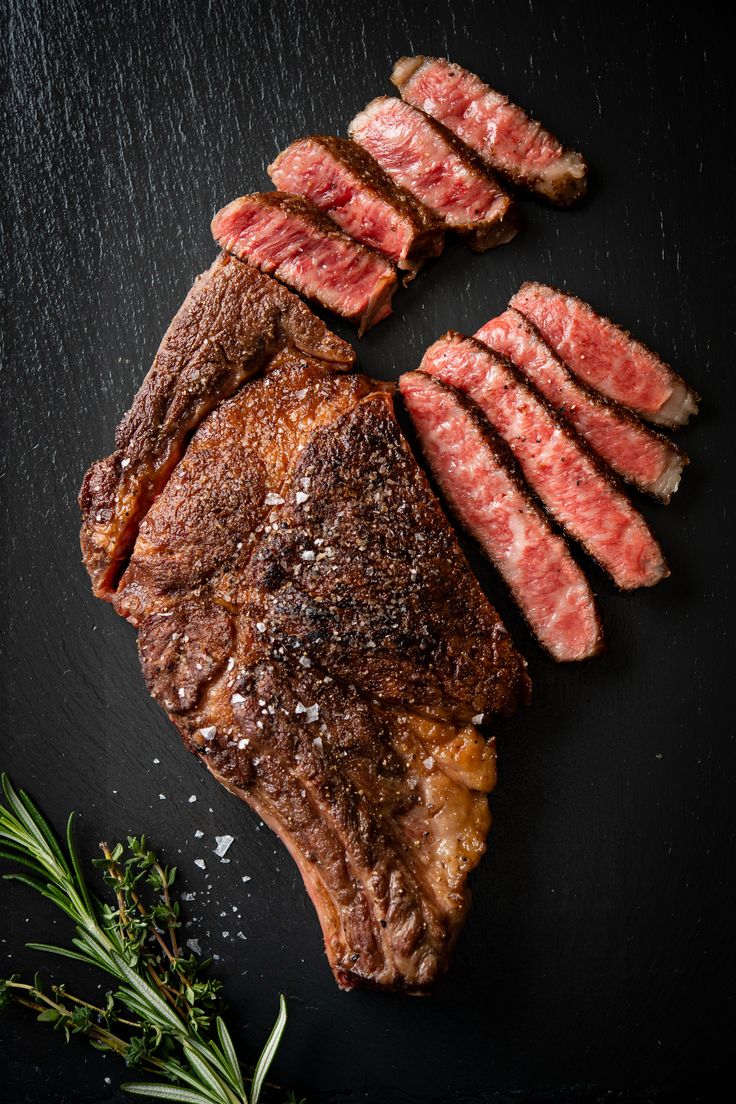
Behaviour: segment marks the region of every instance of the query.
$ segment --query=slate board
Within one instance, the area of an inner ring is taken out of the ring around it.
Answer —
[[[278,991],[288,995],[291,1020],[273,1076],[319,1103],[722,1100],[730,1082],[733,1012],[733,734],[727,630],[733,613],[729,552],[734,458],[733,273],[733,66],[705,7],[680,18],[659,4],[374,2],[132,3],[17,0],[5,6],[3,45],[9,64],[3,157],[8,177],[3,427],[5,508],[3,764],[60,826],[69,807],[81,810],[81,850],[91,857],[99,837],[146,831],[196,892],[196,929],[226,980],[233,1027],[254,1056],[273,1019]],[[448,978],[430,1000],[337,991],[323,957],[318,925],[292,865],[279,843],[190,757],[144,689],[131,630],[92,595],[78,553],[76,492],[87,463],[109,451],[114,431],[192,279],[215,255],[207,226],[214,209],[234,196],[267,184],[264,166],[291,139],[312,131],[339,132],[370,98],[387,91],[392,60],[411,52],[448,54],[508,93],[589,157],[594,178],[589,202],[567,214],[524,202],[527,229],[513,244],[477,258],[457,245],[398,298],[396,314],[359,344],[361,365],[382,378],[415,367],[425,346],[449,326],[469,332],[498,310],[524,278],[554,281],[587,298],[660,351],[703,394],[702,415],[679,438],[694,459],[670,508],[639,503],[665,546],[674,576],[651,592],[621,596],[594,570],[611,650],[590,666],[560,669],[541,656],[488,572],[487,588],[528,656],[535,685],[534,704],[499,729],[500,773],[489,852],[473,880],[475,902]],[[9,1103],[123,1100],[120,1063],[60,1039],[17,1010],[3,1016],[2,1098]],[[40,962],[23,940],[48,937],[53,915],[25,890],[3,886],[2,969],[30,973]],[[229,866],[213,859],[214,835],[235,834]],[[46,960],[47,975],[77,978],[77,970]],[[222,937],[237,927],[248,940]],[[208,858],[206,878],[193,860]]]

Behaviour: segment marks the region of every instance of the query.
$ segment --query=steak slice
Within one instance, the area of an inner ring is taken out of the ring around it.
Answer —
[[[226,251],[276,277],[297,291],[358,325],[359,335],[391,314],[391,299],[398,285],[395,269],[383,256],[354,241],[311,203],[303,198],[278,192],[248,194],[233,201],[217,213],[212,222],[212,233],[219,245]]]
[[[473,725],[481,713],[508,712],[529,694],[525,665],[467,565],[439,505],[397,429],[388,393],[376,393],[363,375],[338,375],[322,362],[286,347],[267,364],[265,373],[211,410],[141,523],[138,539],[113,604],[138,628],[142,667],[152,693],[214,776],[248,804],[278,833],[297,863],[317,911],[334,975],[344,989],[363,984],[421,992],[443,971],[469,902],[467,875],[484,850],[489,817],[485,795],[495,782],[495,750]]]
[[[351,367],[356,357],[352,347],[332,333],[295,295],[257,270],[221,255],[207,272],[199,277],[163,337],[151,369],[116,434],[114,454],[93,464],[85,475],[79,498],[83,519],[81,538],[83,557],[98,597],[110,599],[133,546],[140,521],[184,452],[190,434],[214,407],[258,371],[281,346],[289,345],[327,361],[338,369]]]
[[[524,284],[509,303],[530,320],[557,354],[581,380],[610,399],[632,409],[642,417],[656,424],[673,428],[685,424],[698,410],[698,396],[665,362],[617,325],[597,313],[585,302],[560,290],[538,283],[530,282]]]
[[[502,173],[516,184],[533,192],[560,206],[572,205],[585,194],[587,187],[587,166],[581,154],[564,148],[558,139],[500,93],[491,88],[470,72],[442,58],[417,56],[402,58],[396,63],[391,78],[405,101],[424,111],[446,127],[478,154],[491,169]]]
[[[624,407],[615,406],[575,377],[544,340],[537,329],[515,308],[510,309],[488,322],[474,336],[498,353],[508,357],[532,382],[562,417],[572,425],[598,454],[620,477],[666,504],[677,489],[683,469],[688,460],[684,453],[663,435],[650,429]]]
[[[592,593],[584,575],[572,557],[564,539],[554,531],[547,518],[531,496],[508,446],[498,437],[475,405],[458,391],[419,370],[401,376],[399,387],[432,473],[461,524],[477,540],[503,578],[539,643],[558,661],[582,660],[594,655],[602,649],[602,629]]]
[[[474,339],[451,332],[427,349],[420,368],[471,396],[510,447],[530,485],[552,515],[611,576],[621,590],[654,585],[669,573],[663,555],[647,524],[573,430],[560,420],[542,397],[507,360]]]
[[[395,182],[409,191],[449,229],[456,231],[474,251],[480,252],[509,241],[519,232],[520,222],[516,206],[497,181],[463,145],[424,113],[393,97],[378,97],[354,118],[349,127],[350,136],[369,152]]]
[[[314,204],[355,240],[382,253],[401,269],[413,275],[425,260],[441,255],[444,243],[444,229],[437,219],[407,191],[395,184],[372,157],[356,143],[348,139],[316,135],[295,141],[269,166],[268,173],[277,189],[302,196]]]

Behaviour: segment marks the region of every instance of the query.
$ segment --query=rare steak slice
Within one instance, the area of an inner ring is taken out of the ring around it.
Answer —
[[[138,539],[115,598],[115,608],[138,628],[142,667],[152,693],[172,718],[188,746],[223,784],[244,800],[276,831],[294,858],[317,910],[334,976],[344,989],[362,984],[421,993],[442,973],[468,906],[467,875],[483,853],[489,822],[486,795],[495,782],[495,746],[475,728],[481,717],[510,711],[529,694],[525,665],[472,574],[433,494],[397,428],[387,392],[375,392],[364,376],[335,374],[327,364],[287,347],[265,364],[265,375],[246,384],[208,414],[141,524]]]
[[[277,282],[232,258],[220,256],[208,271],[198,278],[170,325],[135,401],[116,432],[114,454],[93,464],[85,476],[79,499],[83,517],[81,539],[83,555],[97,597],[111,598],[134,543],[140,521],[179,460],[194,429],[213,408],[259,370],[278,349],[288,345],[326,361],[339,370],[350,367],[356,358],[352,347],[335,335],[294,295]]]
[[[447,131],[422,112],[393,97],[379,97],[371,102],[350,124],[349,131],[352,138],[366,149],[396,183],[410,192],[450,229],[456,231],[474,251],[479,252],[510,241],[521,228],[516,206],[491,173]]]
[[[511,448],[529,484],[551,514],[611,576],[621,590],[654,585],[669,573],[663,555],[647,524],[576,433],[558,417],[536,389],[508,361],[474,339],[451,332],[427,349],[420,368],[468,394]]]
[[[477,339],[511,360],[532,382],[560,415],[567,420],[610,467],[626,481],[663,502],[668,502],[678,487],[683,468],[688,461],[684,453],[663,435],[647,427],[627,409],[612,403],[578,380],[555,354],[536,328],[514,308],[510,309],[485,324],[475,335]]]
[[[557,354],[581,380],[610,399],[631,409],[651,422],[668,427],[684,425],[698,410],[698,397],[676,373],[655,354],[610,320],[598,314],[586,303],[572,295],[540,283],[530,282],[524,284],[509,303],[530,320]]]
[[[398,285],[395,269],[386,258],[353,240],[311,203],[303,198],[276,191],[250,194],[236,199],[217,213],[212,222],[212,232],[215,239],[224,250],[274,276],[297,291],[358,325],[360,335],[391,313],[391,299]]]
[[[344,138],[317,135],[296,140],[267,169],[276,189],[303,196],[314,204],[355,240],[382,253],[401,269],[413,275],[424,261],[441,254],[444,243],[444,227],[410,192],[395,184],[372,157],[356,143]]]
[[[582,660],[596,654],[602,648],[602,631],[592,592],[583,573],[573,559],[565,540],[554,531],[546,515],[534,501],[507,445],[501,440],[471,400],[439,380],[417,370],[400,377],[400,390],[432,473],[460,523],[479,543],[503,578],[540,644],[558,661]]]
[[[587,166],[581,155],[562,146],[558,139],[500,93],[491,88],[474,74],[443,58],[417,56],[401,58],[395,65],[391,79],[407,102],[421,109],[444,125],[479,155],[492,169],[502,173],[517,185],[530,190],[560,206],[569,206],[585,194],[587,186]]]

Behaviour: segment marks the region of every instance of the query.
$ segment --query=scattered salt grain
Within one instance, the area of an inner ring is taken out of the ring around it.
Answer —
[[[189,803],[195,803],[197,799],[196,795],[192,795],[188,798]]]
[[[206,869],[206,865],[205,860],[200,858],[194,860],[195,865],[204,871]]]
[[[312,665],[310,659],[306,656],[300,656],[299,663],[303,668],[310,668]]]
[[[322,750],[323,746],[323,742],[320,736],[314,738],[312,742],[314,747],[318,750]]]
[[[241,750],[245,749],[249,742],[249,738],[243,738],[238,741],[237,747]]]
[[[238,693],[234,693],[230,699],[232,704],[240,704],[245,702],[244,696]]]
[[[284,499],[278,494],[273,492],[269,492],[266,496],[264,501],[266,505],[272,506],[273,505],[280,505],[284,503]]]
[[[309,496],[306,492],[298,491],[295,496],[295,500],[297,505],[302,504],[308,500]]]
[[[243,940],[247,940],[247,936],[241,931],[236,932],[237,936],[237,937]]]
[[[242,875],[242,880],[245,884],[251,880],[251,876],[245,875],[243,877]]]
[[[228,930],[223,930],[222,933],[223,938],[228,939],[230,934]]]
[[[202,737],[207,741],[213,740],[217,733],[217,728],[213,725],[204,727],[200,730]]]
[[[319,714],[319,705],[316,703],[307,708],[305,712],[305,719],[307,723],[312,723],[318,720]]]
[[[204,834],[201,830],[197,829],[194,834],[196,839],[197,838],[202,838]]]
[[[483,723],[484,717],[484,713],[481,712],[472,717],[472,723],[477,725]]]
[[[429,756],[423,760],[423,765],[430,771],[434,766],[434,758],[431,756]]]
[[[196,892],[185,892],[181,894],[181,899],[185,901],[193,901],[196,896]]]
[[[129,458],[125,458],[121,460],[121,468],[123,469],[127,468],[130,464],[130,460]]]
[[[217,845],[214,852],[219,858],[223,858],[227,851],[234,841],[234,837],[230,835],[225,835],[221,836],[215,836]]]
[[[256,628],[260,633],[264,633],[266,630],[266,624],[262,622],[257,622],[256,624]]]
[[[192,938],[188,939],[186,944],[189,949],[194,953],[198,955],[202,954],[201,948],[198,939]]]
[[[162,793],[161,793],[158,795],[160,800],[166,800],[166,795],[165,795]]]
[[[154,764],[157,765],[161,762],[160,761],[158,758],[154,758],[153,761]]]
[[[312,550],[306,550],[301,553],[300,559],[304,561],[314,561],[315,557],[315,552]]]

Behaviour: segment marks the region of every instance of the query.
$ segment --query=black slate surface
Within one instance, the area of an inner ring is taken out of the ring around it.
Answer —
[[[5,101],[5,366],[2,400],[5,508],[2,765],[38,798],[59,827],[69,807],[81,810],[80,843],[90,857],[99,837],[146,831],[198,894],[189,915],[227,984],[232,1023],[247,1054],[255,1055],[273,1018],[278,991],[287,993],[292,1019],[273,1076],[318,1102],[701,1101],[724,1100],[733,1077],[733,726],[730,707],[732,583],[729,555],[734,459],[732,65],[708,4],[680,16],[662,4],[371,2],[90,3],[19,0],[4,5]],[[323,957],[317,923],[291,862],[278,842],[191,759],[144,689],[131,630],[91,594],[78,554],[76,492],[87,463],[110,450],[114,430],[191,280],[215,255],[207,226],[214,210],[231,197],[267,184],[263,167],[290,139],[317,130],[339,133],[370,97],[387,92],[391,61],[406,52],[446,53],[504,90],[590,158],[594,180],[589,202],[567,214],[524,202],[527,231],[510,245],[479,258],[456,246],[397,300],[396,314],[359,344],[362,367],[385,378],[414,367],[427,343],[449,326],[469,332],[500,308],[524,278],[550,280],[584,296],[660,351],[703,394],[702,415],[679,438],[694,459],[670,508],[639,502],[664,544],[674,575],[654,591],[621,596],[591,567],[607,625],[610,651],[590,666],[559,669],[539,653],[488,573],[487,587],[529,658],[536,688],[533,705],[499,729],[500,773],[489,852],[474,878],[474,906],[448,978],[430,1000],[337,991]],[[3,1014],[1,1098],[11,1104],[121,1100],[122,1066],[76,1039],[69,1047],[18,1009]],[[32,972],[40,956],[22,949],[25,939],[62,935],[63,923],[24,889],[2,885],[1,969]],[[214,834],[236,835],[228,866],[213,858]],[[76,970],[43,961],[47,976],[77,978]]]

